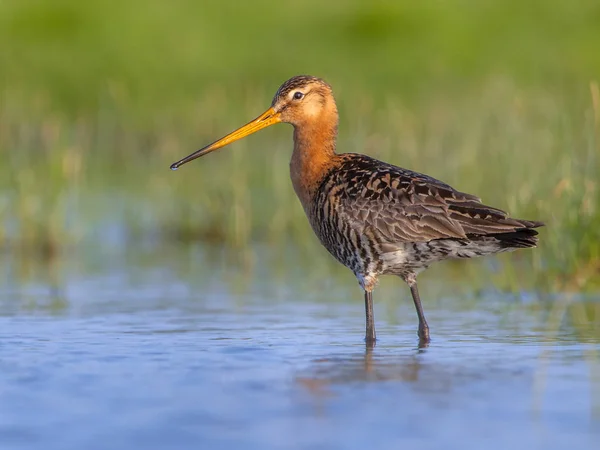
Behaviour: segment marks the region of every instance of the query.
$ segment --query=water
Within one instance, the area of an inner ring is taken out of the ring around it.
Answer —
[[[414,449],[597,448],[600,437],[600,339],[597,299],[571,299],[569,304],[559,295],[553,303],[506,295],[486,295],[473,299],[448,295],[424,300],[433,340],[429,348],[417,349],[416,320],[407,289],[401,283],[384,283],[375,298],[379,343],[371,352],[362,343],[364,316],[361,294],[351,277],[342,276],[319,286],[320,270],[306,271],[288,261],[277,269],[262,266],[260,254],[253,271],[231,264],[226,257],[197,248],[108,252],[97,249],[51,262],[4,257],[4,284],[0,294],[0,449],[128,449],[137,448],[326,449],[339,448]],[[587,312],[577,321],[569,317],[570,309]]]

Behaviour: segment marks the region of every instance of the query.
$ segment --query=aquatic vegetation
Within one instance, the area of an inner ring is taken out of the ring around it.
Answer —
[[[174,176],[168,169],[169,164],[259,114],[270,102],[271,91],[292,74],[306,72],[322,76],[333,84],[341,113],[339,150],[363,153],[435,176],[517,216],[546,221],[537,251],[504,256],[487,267],[462,262],[458,267],[476,278],[484,275],[502,289],[591,290],[600,288],[600,111],[598,42],[600,35],[596,2],[503,2],[493,6],[466,1],[422,7],[410,2],[361,2],[353,0],[324,6],[316,14],[312,0],[292,8],[271,8],[267,0],[230,14],[224,5],[183,2],[180,7],[134,1],[108,6],[105,2],[60,0],[53,2],[3,2],[0,9],[0,152],[4,160],[0,168],[0,245],[7,249],[51,256],[87,241],[119,246],[151,240],[201,241],[236,247],[246,264],[252,264],[255,243],[264,243],[284,253],[294,241],[296,256],[311,265],[319,249],[288,180],[291,129],[267,130]],[[226,15],[233,21],[229,32],[215,25]],[[468,15],[455,5],[468,7]]]

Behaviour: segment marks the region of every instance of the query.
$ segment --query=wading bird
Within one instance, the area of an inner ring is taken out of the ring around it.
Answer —
[[[171,165],[173,170],[186,163],[276,123],[290,123],[294,128],[294,145],[290,166],[292,184],[313,229],[323,246],[341,263],[352,270],[364,292],[366,316],[366,343],[374,346],[376,337],[373,313],[372,292],[381,274],[399,275],[409,285],[418,317],[418,335],[422,344],[430,341],[429,327],[424,316],[417,286],[417,275],[434,262],[452,258],[469,258],[536,246],[538,233],[534,229],[544,223],[510,218],[505,211],[484,205],[478,197],[457,191],[447,184],[426,175],[398,167],[361,154],[335,152],[338,127],[338,113],[331,87],[322,79],[310,76],[296,76],[283,83],[276,93],[269,109],[252,121],[224,137]]]

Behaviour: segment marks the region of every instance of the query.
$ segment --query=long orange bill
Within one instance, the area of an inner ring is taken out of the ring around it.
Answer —
[[[280,113],[273,108],[270,108],[258,117],[247,124],[220,139],[205,147],[174,163],[170,166],[171,170],[176,170],[182,165],[193,160],[245,137],[271,125],[281,122]]]

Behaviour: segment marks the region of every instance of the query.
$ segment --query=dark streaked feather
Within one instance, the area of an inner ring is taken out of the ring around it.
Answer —
[[[329,85],[323,80],[319,78],[313,76],[305,75],[299,75],[294,77],[293,77],[282,84],[274,96],[272,103],[273,107],[278,100],[278,99],[286,97],[289,92],[295,89],[303,88],[312,83],[317,83],[326,86],[331,89]]]
[[[428,176],[391,165],[363,155],[355,154],[344,154],[340,165],[326,177],[321,187],[321,194],[332,193],[329,202],[335,204],[334,210],[342,221],[359,230],[371,230],[379,242],[395,243],[424,242],[439,239],[472,239],[478,236],[494,236],[507,244],[514,243],[516,248],[531,241],[532,233],[523,234],[521,230],[542,226],[542,222],[534,222],[509,218],[505,211],[482,204],[478,197],[457,191],[447,184]],[[345,188],[331,191],[331,186],[341,186]]]

